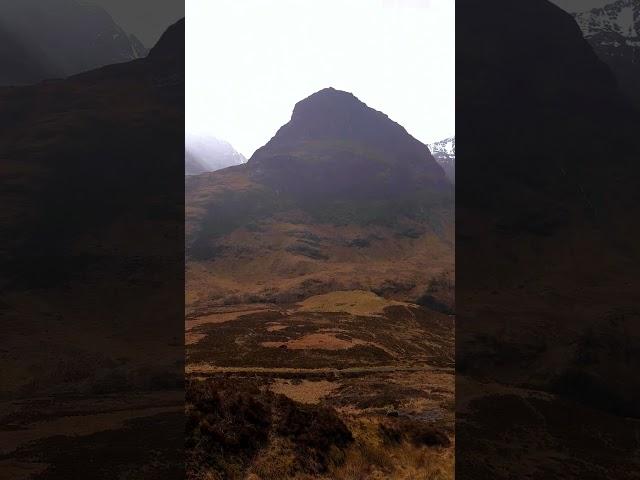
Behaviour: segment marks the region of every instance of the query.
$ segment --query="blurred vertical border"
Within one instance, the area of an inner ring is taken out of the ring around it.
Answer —
[[[0,477],[13,479],[126,478],[184,478],[182,454],[184,425],[184,321],[184,2],[77,2],[71,0],[0,2],[0,59],[3,64],[0,80],[0,285],[1,357],[0,380]]]

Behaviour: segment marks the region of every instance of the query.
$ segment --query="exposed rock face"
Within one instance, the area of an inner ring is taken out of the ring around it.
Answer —
[[[0,3],[0,28],[5,36],[9,37],[13,43],[20,45],[22,49],[10,51],[15,62],[21,62],[23,58],[45,67],[40,70],[23,73],[15,66],[3,64],[3,72],[2,85],[34,83],[43,79],[65,77],[105,65],[124,62],[145,57],[148,51],[136,37],[128,34],[116,24],[107,12],[99,6],[86,4],[73,0],[31,0],[11,1],[5,0]]]
[[[451,182],[455,183],[455,137],[450,137],[429,145],[429,148],[436,161],[440,164]]]
[[[611,68],[619,82],[621,89],[640,107],[640,53],[640,3],[635,0],[617,0],[602,7],[583,12],[574,13],[574,16],[584,35],[600,58]]]

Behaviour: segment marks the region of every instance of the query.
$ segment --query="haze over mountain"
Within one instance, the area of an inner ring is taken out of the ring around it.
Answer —
[[[241,164],[246,162],[246,158],[232,147],[228,142],[221,140],[209,135],[199,135],[187,133],[185,139],[185,175],[193,175],[217,170],[232,166]]]
[[[441,165],[450,181],[455,182],[455,137],[450,137],[437,142],[429,144],[429,148],[436,161]]]
[[[148,51],[134,35],[130,35],[117,25],[106,11],[98,6],[73,0],[23,0],[19,1],[1,0],[0,5],[0,31],[7,43],[1,47],[0,53],[5,60],[2,76],[2,85],[32,83],[48,78],[56,78],[65,77],[105,65],[124,62],[145,57]],[[24,63],[35,66],[25,71]],[[9,48],[12,44],[17,47]]]
[[[455,28],[455,6],[452,0],[350,0],[298,1],[286,0],[270,3],[259,0],[233,1],[188,0],[186,4],[188,22],[187,37],[187,131],[205,131],[228,141],[248,158],[271,138],[276,130],[289,120],[292,104],[328,86],[355,93],[376,109],[383,111],[406,128],[416,138],[424,143],[440,140],[455,130]],[[211,45],[228,45],[211,55]],[[330,24],[331,35],[326,34]]]

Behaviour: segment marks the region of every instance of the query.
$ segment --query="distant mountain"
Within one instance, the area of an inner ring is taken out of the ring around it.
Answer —
[[[130,35],[117,25],[108,13],[99,6],[85,3],[75,0],[25,0],[15,1],[1,0],[0,5],[0,29],[2,36],[15,45],[21,46],[18,50],[9,49],[6,43],[0,49],[3,59],[11,55],[11,61],[8,65],[3,63],[2,85],[33,83],[47,78],[58,77],[65,77],[105,65],[124,62],[145,57],[148,51],[134,35]],[[35,62],[39,69],[25,72],[21,64]]]
[[[640,53],[640,3],[636,0],[617,0],[602,7],[583,12],[577,12],[573,14],[585,37],[598,55],[612,70],[616,76],[622,90],[640,107]]]
[[[238,152],[227,142],[210,136],[187,134],[185,138],[185,175],[193,175],[217,170],[232,166],[239,165],[246,162],[246,158]]]
[[[450,180],[455,183],[455,137],[450,137],[445,139],[428,145],[429,149],[436,160],[442,167]]]
[[[247,163],[215,172],[186,177],[187,288],[190,308],[217,302],[290,302],[315,294],[344,289],[365,289],[386,296],[423,301],[446,310],[451,308],[453,281],[435,281],[435,287],[423,298],[432,279],[453,275],[453,187],[427,147],[384,114],[369,107],[350,93],[328,87],[297,103],[290,119],[266,145],[256,151]]]

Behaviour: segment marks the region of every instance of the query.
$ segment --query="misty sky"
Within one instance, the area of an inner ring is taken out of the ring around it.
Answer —
[[[426,143],[455,135],[455,0],[241,0],[186,0],[186,101],[187,131],[194,133],[209,133],[226,140],[247,157],[268,141],[289,118],[296,102],[323,88],[330,86],[351,92],[371,107],[384,112],[407,129],[413,136]]]

